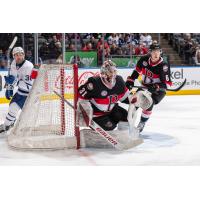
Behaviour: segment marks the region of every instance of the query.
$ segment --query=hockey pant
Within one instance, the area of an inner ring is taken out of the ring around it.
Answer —
[[[23,107],[26,100],[27,96],[24,96],[17,93],[16,92],[12,99],[9,105],[9,110],[6,116],[6,118],[4,124],[4,125],[9,127],[9,126],[13,125],[16,119],[18,113]]]
[[[111,113],[98,117],[94,117],[93,120],[105,130],[111,130],[115,129],[117,125],[120,122],[118,121],[123,121],[127,122],[127,117],[128,113],[125,109],[121,107],[118,104],[116,105],[115,106],[111,112]]]

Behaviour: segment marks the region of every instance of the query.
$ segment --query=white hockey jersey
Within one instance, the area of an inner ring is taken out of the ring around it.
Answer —
[[[17,93],[24,96],[28,96],[29,93],[31,89],[33,84],[33,80],[31,78],[31,73],[34,66],[33,65],[30,61],[26,60],[22,63],[23,64],[17,65],[16,63],[14,59],[11,64],[10,75],[13,75],[15,78],[15,85],[17,85],[18,86]]]

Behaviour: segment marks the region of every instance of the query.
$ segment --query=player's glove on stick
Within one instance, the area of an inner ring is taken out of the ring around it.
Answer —
[[[152,93],[155,93],[159,91],[160,89],[159,85],[157,84],[154,84],[146,86],[148,87],[148,91]]]
[[[7,75],[9,76],[4,76],[4,77],[6,84],[8,84],[12,85],[14,83],[15,79],[16,78],[12,75]]]
[[[134,80],[129,76],[128,75],[126,82],[126,86],[130,91],[134,86]]]
[[[6,99],[10,100],[13,96],[13,90],[14,86],[9,84],[7,84],[6,87],[6,92],[5,93]]]

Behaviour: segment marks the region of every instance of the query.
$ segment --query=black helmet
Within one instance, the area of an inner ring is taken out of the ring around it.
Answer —
[[[150,45],[149,49],[150,51],[157,50],[157,49],[161,50],[161,48],[159,44],[157,43],[152,43],[154,44]]]

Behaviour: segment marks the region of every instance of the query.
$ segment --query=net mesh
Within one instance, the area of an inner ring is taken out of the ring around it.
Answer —
[[[8,138],[8,144],[13,147],[18,148],[49,149],[53,149],[72,148],[76,147],[75,128],[75,119],[74,110],[62,101],[54,92],[55,91],[63,96],[74,106],[74,96],[73,65],[42,65],[40,68],[37,79],[35,81],[32,89],[26,102],[19,118],[11,132]]]

